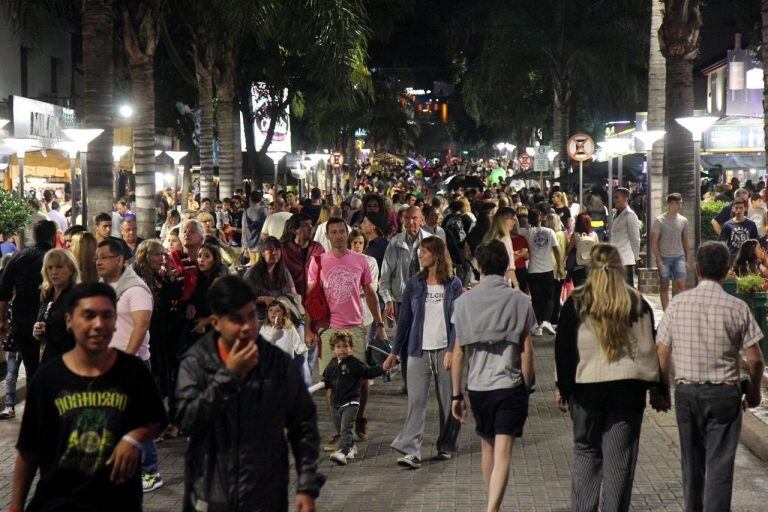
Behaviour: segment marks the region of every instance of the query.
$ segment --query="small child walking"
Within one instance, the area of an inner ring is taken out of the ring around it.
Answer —
[[[360,385],[362,379],[372,379],[383,374],[385,370],[380,366],[370,367],[352,355],[353,340],[351,334],[347,331],[337,331],[330,339],[330,347],[336,357],[328,364],[322,375],[322,382],[327,390],[327,400],[336,430],[340,437],[338,449],[330,455],[330,459],[340,465],[344,465],[356,456],[356,447],[354,443],[353,430],[357,416],[360,402]]]

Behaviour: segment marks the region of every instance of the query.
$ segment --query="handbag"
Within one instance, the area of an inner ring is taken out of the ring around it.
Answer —
[[[321,272],[321,255],[314,256],[317,267],[317,283],[307,295],[305,302],[305,308],[311,320],[310,329],[316,333],[320,328],[330,327],[330,309],[325,295],[324,290],[320,276]]]

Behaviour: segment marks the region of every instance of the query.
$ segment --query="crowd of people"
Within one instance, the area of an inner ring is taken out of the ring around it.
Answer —
[[[635,269],[641,260],[641,223],[631,205],[632,190],[615,188],[609,213],[599,192],[582,201],[557,188],[497,186],[436,191],[416,180],[375,181],[359,178],[346,194],[326,194],[314,187],[304,199],[291,188],[264,188],[217,201],[190,195],[183,209],[166,197],[165,219],[154,238],[141,239],[129,200],[118,199],[113,212],[98,213],[89,225],[69,225],[39,211],[25,247],[19,251],[6,236],[0,281],[0,329],[7,358],[6,397],[0,419],[14,419],[16,378],[22,361],[30,384],[19,439],[11,510],[93,509],[141,510],[141,494],[163,486],[156,442],[183,435],[187,438],[184,510],[286,510],[288,502],[288,446],[297,472],[296,510],[311,511],[326,478],[317,470],[321,449],[341,467],[359,457],[357,444],[368,440],[372,382],[399,373],[407,400],[405,423],[391,444],[400,466],[419,469],[432,384],[438,412],[437,460],[448,461],[457,456],[459,433],[470,406],[482,444],[483,475],[490,511],[500,510],[516,440],[522,436],[535,383],[534,347],[541,336],[554,334],[559,408],[572,414],[574,439],[573,510],[628,510],[646,396],[656,410],[671,409],[670,386],[675,383],[675,406],[680,430],[685,497],[690,510],[728,510],[742,399],[751,407],[759,403],[763,361],[758,342],[762,335],[746,305],[719,287],[735,260],[736,272],[768,271],[753,259],[766,258],[749,240],[766,237],[746,226],[747,201],[737,192],[719,232],[726,244],[706,243],[692,255],[680,194],[669,194],[666,210],[650,228],[650,251],[658,268],[665,315],[656,335],[652,307],[635,288]],[[321,444],[313,392],[322,389],[335,428]],[[701,282],[692,292],[683,293],[691,269]],[[750,375],[742,378],[739,351],[745,352]],[[28,507],[24,508],[37,469],[41,476]],[[668,299],[672,280],[678,295]]]

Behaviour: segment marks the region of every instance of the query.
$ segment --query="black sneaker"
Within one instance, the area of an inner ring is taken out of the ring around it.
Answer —
[[[445,461],[449,460],[452,458],[452,454],[450,452],[446,451],[439,451],[436,457],[435,456],[436,460]]]

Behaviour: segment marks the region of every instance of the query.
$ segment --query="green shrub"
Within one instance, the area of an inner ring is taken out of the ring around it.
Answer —
[[[19,233],[31,219],[32,215],[32,211],[28,206],[26,200],[14,192],[8,191],[0,188],[0,233],[11,235]]]
[[[753,292],[758,292],[765,291],[766,282],[764,278],[758,275],[748,275],[743,277],[737,278],[737,294],[741,296],[746,296]]]
[[[711,225],[711,220],[718,214],[721,209],[729,204],[728,202],[720,201],[711,201],[709,202],[701,202],[701,235],[702,241],[717,240],[718,238]]]

